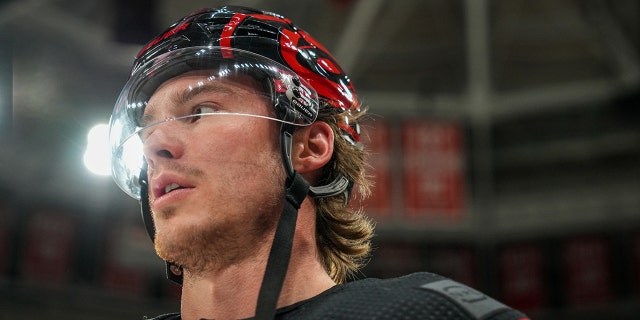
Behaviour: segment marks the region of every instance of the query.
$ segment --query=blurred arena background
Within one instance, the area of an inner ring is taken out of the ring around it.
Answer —
[[[107,121],[134,57],[142,43],[185,14],[201,7],[228,4],[248,5],[281,13],[315,36],[331,50],[353,80],[363,102],[375,116],[365,123],[376,186],[373,197],[364,202],[366,212],[379,223],[373,258],[360,277],[385,277],[430,270],[476,287],[537,319],[636,319],[640,307],[640,3],[634,0],[283,0],[277,1],[1,0],[0,5],[0,275],[0,319],[134,319],[179,309],[179,290],[163,278],[163,268],[143,230],[136,201],[119,191],[109,177],[92,174],[82,161],[91,127]]]

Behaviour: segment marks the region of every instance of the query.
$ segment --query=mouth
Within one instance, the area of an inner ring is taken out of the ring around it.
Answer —
[[[152,203],[157,206],[178,200],[186,196],[186,191],[194,188],[194,186],[180,178],[175,176],[171,177],[168,174],[162,177],[159,177],[151,182],[154,186],[151,191]]]
[[[153,190],[153,198],[150,203],[152,211],[157,211],[162,209],[169,205],[175,204],[179,203],[188,197],[193,189],[193,187],[178,184],[178,183],[173,182],[167,184],[163,187],[158,187]]]
[[[161,196],[169,193],[173,191],[178,189],[182,189],[186,187],[181,186],[176,183],[172,183],[166,186],[165,186],[163,190],[164,192]]]
[[[154,198],[157,199],[165,196],[175,192],[179,190],[185,189],[191,187],[187,186],[181,185],[175,182],[172,182],[167,184],[163,187],[159,186],[158,188],[154,188],[153,193]]]

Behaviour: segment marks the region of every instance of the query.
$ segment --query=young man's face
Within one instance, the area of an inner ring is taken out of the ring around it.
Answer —
[[[149,198],[156,230],[156,250],[161,258],[193,270],[212,268],[217,263],[231,262],[251,256],[260,241],[270,241],[264,237],[274,226],[281,209],[283,197],[284,173],[278,142],[279,124],[274,121],[255,117],[224,114],[218,114],[167,121],[144,130],[141,134],[144,142],[144,154],[148,164]],[[269,116],[273,108],[261,92],[254,80],[247,76],[235,76],[231,78],[211,80],[202,73],[190,73],[169,80],[159,87],[149,101],[142,119],[143,123],[152,123],[169,118],[201,113],[238,113]]]

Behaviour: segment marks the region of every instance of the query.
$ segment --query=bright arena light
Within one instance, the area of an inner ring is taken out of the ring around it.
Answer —
[[[110,155],[110,148],[108,142],[108,135],[109,129],[107,124],[99,124],[92,127],[87,136],[87,146],[83,158],[86,168],[94,174],[106,176],[111,174]]]

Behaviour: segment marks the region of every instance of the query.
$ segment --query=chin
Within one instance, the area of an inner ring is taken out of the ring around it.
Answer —
[[[203,269],[217,259],[217,244],[221,243],[221,238],[225,236],[206,219],[186,219],[183,217],[169,221],[166,220],[159,223],[156,231],[155,248],[157,255],[164,260],[171,262],[190,270],[198,270]]]

